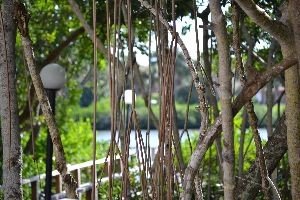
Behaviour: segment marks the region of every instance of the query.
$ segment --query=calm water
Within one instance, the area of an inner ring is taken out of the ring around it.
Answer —
[[[159,144],[158,133],[158,131],[156,130],[150,130],[149,137],[149,142],[150,148],[157,148]],[[99,130],[101,131],[97,131],[97,141],[110,141],[111,137],[110,130]],[[131,131],[130,138],[130,148],[134,148],[136,147],[135,132],[133,131]],[[146,142],[146,134],[147,130],[143,130],[141,131],[144,143]],[[189,130],[190,137],[196,134],[197,134],[196,130]],[[186,140],[188,138],[185,132],[182,137],[182,141]],[[183,131],[180,131],[180,135],[181,133]],[[118,138],[118,135],[117,136]]]
[[[159,144],[158,135],[158,131],[156,130],[150,130],[150,132],[149,136],[150,140],[149,145],[150,143],[150,148],[157,148]],[[110,141],[111,137],[110,130],[99,130],[101,131],[97,131],[97,141]],[[130,135],[130,148],[134,148],[136,147],[135,134],[133,130]],[[264,128],[260,128],[259,130],[262,140],[267,140],[267,130]],[[190,137],[197,135],[197,130],[189,130]],[[144,143],[146,142],[146,130],[141,130]],[[186,133],[184,133],[181,140],[184,141],[188,138]],[[179,130],[180,134],[181,134],[182,130]]]

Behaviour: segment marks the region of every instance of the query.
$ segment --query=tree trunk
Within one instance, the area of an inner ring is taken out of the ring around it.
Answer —
[[[202,55],[204,64],[204,68],[208,79],[211,84],[212,82],[212,75],[211,62],[209,58],[209,47],[208,43],[210,36],[209,38],[209,33],[207,28],[203,28],[203,51]],[[219,115],[218,103],[217,101],[216,94],[213,94],[212,88],[210,88],[214,86],[207,84],[206,88],[206,92],[208,100],[207,102],[209,103],[213,110],[213,115],[215,121]],[[221,182],[223,182],[223,177],[222,156],[222,149],[221,136],[217,136],[215,143],[217,152],[217,155],[216,159],[218,160],[219,172]],[[201,18],[203,22],[203,26],[206,27],[209,25],[208,16],[210,14],[210,10],[208,6],[201,14],[200,17]]]
[[[300,2],[296,0],[290,0],[289,3],[289,10],[290,18],[292,22],[295,43],[298,61],[298,65],[295,66],[286,72],[286,76],[285,78],[286,82],[287,98],[287,105],[286,109],[287,117],[287,123],[288,133],[287,137],[288,147],[288,155],[290,168],[292,197],[295,200],[300,198],[300,162],[300,84],[299,76],[300,46],[300,24],[299,20],[300,16]]]
[[[21,170],[22,160],[21,155],[20,136],[19,127],[18,110],[16,88],[16,73],[15,54],[16,32],[16,28],[13,16],[13,12],[14,8],[13,1],[8,0],[4,0],[1,8],[0,31],[0,90],[1,124],[1,128],[3,148],[3,187],[4,199],[22,199],[21,180]]]
[[[272,93],[273,87],[273,81],[270,81],[267,85],[266,96],[267,112],[267,116],[266,118],[268,139],[272,136],[273,132],[273,119],[272,121],[273,116],[272,111],[274,102],[273,91]],[[274,60],[274,55],[278,47],[276,40],[273,39],[271,44],[270,47],[268,55],[267,67],[269,68],[273,65],[275,58]],[[274,169],[274,171],[271,175],[272,180],[276,187],[277,185],[277,169]],[[279,198],[277,196],[274,192],[273,194],[273,199],[275,200]]]
[[[234,173],[234,148],[233,125],[233,119],[231,97],[232,99],[232,88],[231,83],[232,77],[232,73],[230,69],[230,61],[229,44],[228,40],[226,27],[225,22],[225,18],[221,10],[220,1],[216,0],[210,0],[209,2],[212,16],[213,30],[216,36],[217,40],[218,49],[219,57],[219,71],[220,93],[221,110],[222,126],[224,134],[224,145],[222,154],[223,156],[223,166],[224,174],[223,178],[224,184],[224,200],[232,200],[234,196],[234,188],[235,184]]]
[[[273,89],[273,81],[270,81],[267,85],[266,95],[267,107],[267,115],[266,119],[267,127],[268,138],[272,136],[273,130],[272,112],[273,104],[274,101],[272,89]],[[274,63],[274,54],[277,48],[277,44],[276,40],[273,39],[269,49],[267,65],[268,68],[271,68]]]

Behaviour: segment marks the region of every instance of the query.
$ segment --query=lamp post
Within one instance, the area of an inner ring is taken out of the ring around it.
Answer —
[[[44,88],[46,89],[50,105],[53,115],[55,115],[55,104],[56,92],[63,87],[66,81],[65,74],[65,69],[59,65],[57,64],[51,63],[42,68],[40,74],[43,84]],[[47,138],[46,159],[46,175],[45,194],[45,198],[46,200],[50,200],[51,198],[52,175],[52,165],[53,149],[53,145],[50,134],[48,131]]]
[[[121,143],[121,147],[122,155],[128,155],[128,148],[126,151],[126,141],[130,141],[130,134],[131,130],[127,130],[129,129],[129,118],[130,114],[129,113],[130,109],[130,105],[132,105],[133,101],[133,97],[134,93],[133,90],[129,89],[128,89],[124,91],[124,102],[126,106],[126,113],[125,126],[125,130],[120,136]],[[122,195],[123,199],[129,199],[130,197],[130,192],[129,177],[128,177],[125,175],[123,175],[124,179],[125,185],[124,191]],[[122,167],[122,173],[125,174],[124,172],[128,170],[128,165],[127,167],[126,165]],[[129,135],[125,135],[128,133],[129,133]],[[127,168],[126,170],[124,169]],[[129,140],[128,138],[129,136]],[[135,99],[135,96],[134,97]]]

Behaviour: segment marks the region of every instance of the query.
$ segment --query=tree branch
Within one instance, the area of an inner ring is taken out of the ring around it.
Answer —
[[[80,10],[80,9],[77,3],[73,0],[68,0],[69,3],[74,13],[75,13],[83,27],[84,27],[84,29],[88,34],[88,35],[93,42],[97,42],[96,43],[98,48],[103,55],[107,58],[108,58],[107,51],[103,43],[96,37],[95,41],[94,40],[93,34],[93,30],[89,24],[88,24]]]
[[[25,7],[22,3],[16,2],[15,5],[15,17],[21,36],[22,44],[25,57],[31,77],[38,99],[41,105],[42,110],[48,127],[54,147],[54,151],[56,159],[56,166],[62,177],[62,179],[65,184],[67,197],[72,198],[77,198],[76,187],[77,189],[77,184],[75,180],[68,172],[66,163],[66,159],[64,154],[64,150],[57,126],[52,112],[46,92],[43,87],[42,81],[37,69],[33,55],[32,48],[31,40],[30,40],[28,27],[29,17],[28,13]]]
[[[21,186],[22,172],[22,159],[20,139],[20,130],[18,116],[18,102],[16,84],[17,84],[16,77],[16,35],[17,31],[13,17],[14,4],[13,1],[1,1],[0,16],[0,97],[0,109],[1,143],[2,169],[1,173],[2,195],[1,195],[3,199],[22,199],[22,190]]]
[[[256,73],[255,76],[248,80],[244,87],[240,93],[236,98],[234,102],[233,111],[235,113],[237,113],[247,101],[249,101],[257,92],[260,89],[268,82],[273,78],[277,76],[287,69],[293,65],[297,64],[297,59],[293,57],[292,57],[285,59],[271,68],[261,73]]]
[[[83,32],[84,34],[84,29],[82,26],[74,31],[63,41],[54,49],[47,55],[46,60],[45,58],[41,64],[40,62],[40,67],[42,67],[52,62],[56,59],[65,48],[72,42],[76,40],[78,36],[80,36]]]
[[[290,35],[291,33],[288,28],[288,27],[281,22],[277,20],[273,20],[264,10],[257,5],[255,4],[253,0],[235,0],[247,15],[257,24],[263,29],[269,33],[281,43],[291,39]]]

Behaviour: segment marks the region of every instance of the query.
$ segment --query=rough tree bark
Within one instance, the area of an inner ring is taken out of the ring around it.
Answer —
[[[13,1],[8,0],[4,0],[0,12],[0,97],[1,131],[3,147],[3,187],[4,199],[22,199],[21,180],[21,167],[22,163],[19,126],[18,111],[16,88],[16,70],[15,55],[16,33],[16,28],[13,16],[14,5]]]
[[[292,76],[295,78],[291,80],[287,80],[290,77],[286,77],[286,82],[286,83],[293,84],[293,87],[290,89],[294,91],[293,92],[292,103],[288,108],[289,108],[290,115],[286,117],[293,118],[293,122],[288,122],[288,155],[290,168],[292,188],[292,195],[293,199],[300,199],[300,156],[300,93],[300,79],[299,75],[300,71],[299,69],[300,53],[300,20],[299,22],[300,16],[300,2],[296,0],[289,0],[289,12],[294,34],[294,39],[296,47],[296,51],[298,60],[298,65],[293,68],[288,74],[293,75],[290,73],[298,73]]]
[[[245,106],[249,118],[249,122],[251,129],[253,133],[253,138],[255,143],[256,149],[256,156],[258,159],[261,177],[261,180],[262,190],[264,194],[264,199],[267,200],[271,199],[271,191],[269,187],[269,178],[267,168],[265,162],[265,156],[263,150],[261,139],[258,130],[258,119],[254,110],[254,106],[252,101],[249,101]]]
[[[232,99],[232,87],[231,83],[232,77],[232,73],[230,67],[230,58],[229,45],[225,21],[225,18],[222,12],[220,2],[219,0],[210,0],[209,4],[212,16],[213,30],[216,36],[219,59],[219,72],[220,94],[220,99],[222,111],[221,114],[222,122],[222,126],[224,134],[223,144],[224,143],[222,154],[223,160],[223,166],[224,174],[223,178],[224,184],[224,200],[232,200],[234,196],[235,179],[234,178],[234,148],[233,125],[233,119],[231,97]]]

